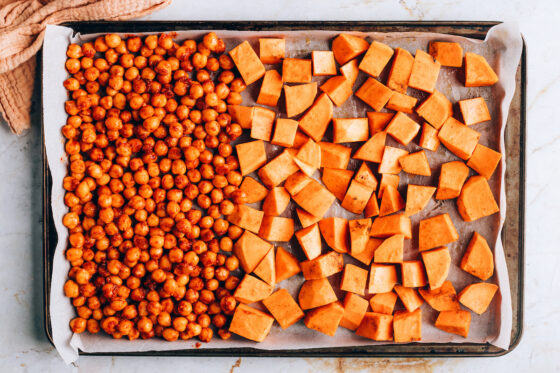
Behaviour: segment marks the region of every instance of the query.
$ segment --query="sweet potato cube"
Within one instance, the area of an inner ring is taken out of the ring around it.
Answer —
[[[305,310],[318,307],[337,301],[336,295],[332,287],[327,278],[320,278],[322,279],[306,280],[303,284],[298,295],[298,300],[301,308]]]
[[[372,135],[379,132],[384,131],[386,127],[390,122],[394,115],[394,113],[376,112],[366,112],[369,128]]]
[[[313,224],[296,232],[295,234],[298,241],[307,258],[310,260],[317,258],[321,253],[322,246],[321,245],[321,236],[319,228],[317,224]]]
[[[294,159],[299,166],[301,162],[309,166],[314,170],[320,168],[321,164],[321,147],[314,141],[310,138],[298,151]],[[310,174],[306,173],[308,176],[312,176]],[[302,169],[302,171],[306,171]]]
[[[341,303],[337,301],[317,308],[312,310],[307,313],[304,319],[304,324],[309,328],[330,336],[334,336],[344,313],[344,308]]]
[[[416,110],[417,114],[423,118],[436,129],[440,129],[448,118],[453,115],[452,103],[447,99],[448,98],[436,89],[429,97],[420,104]]]
[[[251,46],[248,41],[244,41],[228,52],[236,66],[246,85],[249,85],[261,78],[265,73],[265,67]]]
[[[381,174],[381,179],[379,185],[379,198],[382,199],[383,194],[387,186],[391,185],[395,187],[396,188],[398,188],[399,184],[400,177],[397,175],[390,174],[386,173]]]
[[[399,162],[403,170],[404,171],[410,174],[425,176],[431,176],[431,170],[425,153],[422,149],[421,151],[409,154],[399,158]]]
[[[356,330],[363,318],[367,310],[368,306],[368,301],[354,293],[347,293],[344,299],[343,303],[344,309],[344,313],[341,321],[339,326],[343,327],[350,330]]]
[[[317,217],[310,214],[304,210],[299,208],[296,208],[296,212],[303,228],[305,228],[317,223],[321,220],[321,217]]]
[[[403,149],[385,146],[382,158],[378,170],[379,174],[398,174],[402,169],[398,159],[408,154],[408,151]]]
[[[398,297],[394,292],[388,292],[384,293],[379,293],[372,296],[369,301],[373,312],[385,314],[392,315],[395,304]]]
[[[342,253],[347,253],[349,250],[349,233],[348,222],[346,219],[339,217],[330,217],[321,220],[318,224],[322,235],[326,242],[328,246],[337,252]]]
[[[259,94],[256,102],[259,104],[269,106],[276,106],[280,97],[283,83],[282,78],[279,73],[275,70],[269,70],[265,73]]]
[[[227,216],[227,220],[231,223],[236,225],[242,228],[250,231],[254,233],[258,233],[264,216],[263,212],[246,205],[237,205],[235,208],[233,213]]]
[[[350,81],[351,85],[352,87],[357,79],[359,72],[358,63],[357,58],[346,63],[339,68],[341,74]]]
[[[298,171],[287,178],[285,184],[284,182],[284,187],[288,192],[291,196],[293,196],[301,191],[312,179],[300,171]]]
[[[331,142],[320,142],[318,143],[321,148],[321,167],[328,168],[342,169],[346,169],[350,160],[351,153],[352,149],[343,145],[330,143]]]
[[[253,118],[251,126],[251,137],[258,140],[270,141],[272,133],[274,121],[276,117],[275,111],[268,109],[260,107],[255,107],[254,109]]]
[[[371,219],[359,219],[355,220],[349,220],[348,223],[350,238],[350,254],[357,254],[365,250],[369,239],[369,230],[370,232],[372,222]]]
[[[274,318],[266,313],[243,304],[239,304],[236,309],[233,316],[229,329],[230,332],[237,334],[247,339],[257,342],[262,342],[266,337],[270,331],[271,328],[274,321]]]
[[[477,175],[471,177],[464,185],[460,195],[457,200],[457,207],[460,214],[464,221],[470,222],[494,214],[500,210],[498,206],[486,179],[482,176]]]
[[[470,284],[463,289],[458,295],[459,302],[479,315],[484,313],[486,311],[499,287],[494,284],[481,282],[481,283]]]
[[[276,187],[271,189],[268,194],[263,203],[262,209],[265,214],[270,215],[280,215],[284,212],[288,205],[290,201],[290,195],[284,187]]]
[[[438,133],[438,137],[442,144],[455,155],[464,160],[466,160],[470,158],[477,144],[481,134],[463,124],[452,117],[449,117],[446,121]]]
[[[350,170],[329,168],[325,167],[322,173],[322,182],[330,192],[334,194],[336,198],[342,201],[347,190],[349,184],[353,176],[354,172]]]
[[[435,326],[440,329],[444,331],[462,336],[466,338],[468,336],[471,319],[471,315],[469,311],[461,310],[451,310],[440,312],[435,322]]]
[[[414,62],[414,57],[406,50],[399,48],[395,48],[395,55],[391,69],[389,74],[387,82],[387,86],[393,90],[402,93],[406,93],[408,86],[408,82],[412,71],[412,67]]]
[[[465,61],[465,86],[468,87],[490,86],[496,83],[499,79],[497,75],[484,57],[476,54],[467,52],[464,57]]]
[[[246,196],[246,202],[247,204],[258,202],[264,199],[269,194],[269,190],[259,182],[253,178],[248,176],[244,178],[242,183],[240,186],[241,191],[245,192]]]
[[[373,192],[363,212],[365,217],[368,218],[373,217],[379,215],[379,207],[376,194]]]
[[[345,264],[344,270],[340,286],[341,290],[361,295],[364,295],[367,282],[368,272],[367,270],[359,267],[352,264]]]
[[[285,55],[285,40],[280,38],[259,38],[259,56],[262,63],[267,64],[276,64],[281,62]]]
[[[422,340],[422,315],[421,310],[419,308],[412,312],[404,311],[396,311],[393,317],[394,340],[398,343],[406,343],[418,341]]]
[[[258,174],[261,180],[267,187],[272,188],[284,181],[291,175],[297,172],[299,169],[288,150],[285,151],[261,168],[258,172]]]
[[[401,233],[393,236],[386,238],[380,246],[376,250],[374,254],[374,263],[402,263],[403,259],[404,243],[404,237]]]
[[[259,232],[259,236],[270,241],[281,241],[285,242],[290,240],[294,234],[294,220],[290,218],[274,216],[265,215],[262,222]]]
[[[393,317],[394,316],[371,312],[366,312],[365,316],[356,331],[357,335],[370,339],[378,341],[388,341],[393,340]]]
[[[386,108],[392,110],[409,114],[413,114],[413,110],[417,103],[418,99],[399,92],[394,92],[386,105]]]
[[[459,43],[451,42],[429,42],[429,54],[437,61],[443,66],[454,67],[462,67],[463,59],[463,50]]]
[[[342,202],[341,201],[341,206],[347,210],[356,214],[361,214],[365,208],[372,195],[375,191],[370,187],[366,186],[358,182],[354,179],[351,183]]]
[[[381,202],[379,212],[379,216],[385,216],[401,210],[405,207],[405,203],[403,199],[397,189],[394,186],[390,185],[385,188]]]
[[[282,329],[286,329],[300,320],[305,316],[303,312],[297,303],[286,289],[279,289],[261,302],[272,315],[281,327]]]
[[[373,41],[370,45],[360,64],[359,65],[359,69],[364,72],[375,78],[379,76],[391,58],[394,52],[392,48],[385,44],[375,41]]]
[[[269,251],[253,271],[254,274],[273,287],[276,284],[275,257],[274,249],[272,247]]]
[[[422,127],[422,131],[421,136],[419,140],[419,144],[422,148],[430,150],[434,152],[438,149],[440,142],[438,136],[438,131],[429,124],[425,122]]]
[[[227,107],[228,112],[232,118],[232,122],[237,123],[244,129],[248,129],[251,128],[254,110],[253,106],[229,105]]]
[[[360,183],[375,190],[377,189],[378,182],[377,181],[371,170],[364,161],[362,163],[355,176],[355,180]]]
[[[322,139],[333,116],[333,104],[327,95],[322,93],[315,101],[311,107],[301,118],[299,124],[301,130],[306,134],[318,142]]]
[[[448,199],[457,198],[460,194],[464,183],[469,173],[468,167],[462,161],[454,161],[442,164],[440,174],[438,187],[436,195],[436,199]]]
[[[396,141],[405,146],[416,136],[420,129],[420,125],[408,116],[402,112],[398,112],[392,119],[388,125],[386,129],[387,133],[393,137]]]
[[[291,86],[285,85],[284,90],[286,106],[286,115],[290,118],[302,113],[312,105],[315,99],[317,92],[317,82],[311,82],[311,83],[295,85]]]
[[[316,76],[332,75],[336,75],[336,66],[334,58],[334,55],[332,51],[312,51],[312,55],[313,75]]]
[[[418,245],[419,251],[423,251],[448,244],[458,240],[459,236],[448,213],[446,213],[422,220],[419,224]]]
[[[419,260],[413,260],[411,261],[403,261],[401,266],[402,278],[402,282],[403,286],[410,288],[422,287],[426,285],[427,281],[425,273],[423,263]]]
[[[265,282],[253,276],[246,274],[242,280],[237,287],[233,295],[238,302],[248,304],[256,302],[266,298],[272,293],[273,287]]]
[[[476,232],[474,232],[473,236],[461,261],[460,268],[476,277],[477,277],[484,281],[490,278],[494,272],[494,261],[493,254],[484,237]]]
[[[245,231],[235,244],[232,251],[239,260],[241,268],[247,273],[251,273],[273,247],[273,245],[254,234],[248,231]]]
[[[374,134],[357,150],[353,157],[353,158],[376,163],[380,163],[382,159],[383,153],[385,148],[386,138],[386,131],[382,131]]]
[[[294,143],[295,138],[298,126],[298,122],[294,120],[283,118],[277,118],[274,133],[271,142],[272,144],[281,146],[286,147],[292,147]]]
[[[285,83],[307,83],[311,82],[312,76],[312,64],[310,59],[285,58],[282,63],[282,78]]]
[[[276,252],[275,263],[276,279],[276,283],[280,283],[280,282],[297,274],[301,272],[299,262],[297,258],[283,248],[282,247],[278,247]]]
[[[407,190],[405,213],[408,216],[414,215],[424,209],[437,189],[434,187],[409,184]]]
[[[353,35],[345,34],[340,34],[333,40],[332,45],[332,50],[334,54],[334,57],[338,63],[338,64],[342,65],[363,53],[369,48],[369,43],[362,38]]]
[[[447,246],[429,251],[425,251],[421,253],[426,271],[430,289],[436,289],[442,286],[448,275],[451,259]]]
[[[391,265],[372,263],[370,269],[369,284],[368,288],[369,293],[375,294],[378,293],[386,293],[392,291],[394,287],[397,282],[397,275],[395,265]]]
[[[421,50],[416,50],[415,56],[408,84],[409,87],[431,93],[434,92],[435,87],[438,77],[441,65],[439,62],[434,60],[429,54]]]
[[[258,169],[266,163],[267,159],[265,149],[264,142],[260,140],[255,141],[243,143],[236,145],[237,154],[241,172],[243,176],[248,174]]]
[[[381,238],[383,238],[395,235],[400,234],[404,235],[404,238],[408,239],[412,238],[411,226],[411,222],[409,217],[404,214],[395,214],[382,217],[378,217],[373,221],[372,226],[370,233],[370,236]]]
[[[471,157],[468,161],[466,165],[470,167],[488,180],[490,179],[501,159],[501,154],[487,147],[480,144],[477,144],[475,148]]]
[[[460,310],[461,308],[457,298],[456,292],[451,282],[446,280],[442,285],[442,286],[436,289],[424,289],[420,288],[419,293],[430,306],[437,311]]]
[[[331,252],[321,255],[311,260],[304,261],[300,263],[303,275],[306,280],[313,280],[330,277],[331,276],[342,271],[344,267],[343,259],[343,255],[332,250]]]
[[[330,207],[336,198],[335,196],[319,183],[312,179],[301,191],[292,197],[295,202],[312,215],[322,217]]]
[[[365,250],[359,253],[352,254],[350,251],[350,255],[362,263],[368,266],[370,265],[374,256],[374,253],[377,248],[383,241],[383,240],[375,238],[369,238],[368,242],[367,242]]]
[[[302,132],[298,130],[296,133],[294,141],[293,148],[298,149],[310,138],[307,136]],[[299,122],[298,125],[299,127]]]
[[[360,142],[368,140],[369,134],[368,123],[367,118],[333,118],[333,139],[334,143],[356,142]]]
[[[327,94],[331,100],[337,107],[342,105],[347,99],[351,97],[352,93],[352,81],[344,76],[334,76],[326,81],[325,83],[320,86],[320,90]]]
[[[381,83],[377,80],[373,78],[368,78],[366,82],[356,91],[355,95],[375,110],[377,111],[381,111],[390,98],[393,93],[391,89]]]
[[[466,125],[471,125],[491,120],[491,117],[487,106],[485,101],[483,97],[478,97],[471,99],[463,100],[459,101],[460,110],[462,114],[463,120]]]
[[[412,312],[419,308],[425,301],[419,296],[417,291],[413,288],[410,288],[399,285],[395,285],[394,289],[398,296],[401,301],[407,310],[408,312]]]

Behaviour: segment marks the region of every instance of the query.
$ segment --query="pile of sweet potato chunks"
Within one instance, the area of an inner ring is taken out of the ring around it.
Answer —
[[[468,126],[490,120],[490,114],[483,97],[458,101],[463,123],[453,117],[453,103],[435,88],[441,66],[464,69],[465,87],[491,86],[499,79],[483,56],[464,52],[458,43],[430,42],[429,53],[418,49],[414,56],[406,50],[342,33],[332,41],[332,51],[312,51],[310,59],[285,58],[286,40],[274,38],[259,39],[259,55],[246,40],[229,52],[247,86],[263,78],[257,104],[276,108],[283,90],[286,116],[277,118],[277,110],[256,106],[229,105],[228,110],[235,121],[248,130],[253,140],[235,146],[242,174],[257,173],[260,181],[246,175],[241,186],[249,203],[262,202],[262,210],[240,204],[227,220],[245,230],[233,248],[246,274],[234,295],[239,302],[229,330],[253,341],[264,341],[275,319],[284,330],[302,319],[308,328],[333,336],[339,326],[355,331],[357,335],[379,341],[411,342],[421,340],[422,316],[420,307],[425,301],[440,314],[434,324],[439,329],[467,337],[471,320],[471,312],[461,308],[461,304],[477,314],[485,312],[499,287],[486,282],[494,273],[494,256],[484,237],[475,232],[461,260],[460,268],[483,281],[469,285],[458,294],[447,278],[452,258],[446,245],[458,240],[459,236],[448,213],[420,220],[418,235],[419,260],[403,261],[404,240],[412,239],[410,216],[424,209],[432,197],[439,200],[456,199],[457,210],[464,221],[469,222],[497,213],[499,209],[488,183],[501,159],[500,153],[478,143],[480,134]],[[399,172],[430,177],[431,169],[424,150],[410,153],[404,148],[417,137],[419,147],[434,152],[440,144],[463,161],[451,161],[441,166],[438,186],[408,184],[405,198],[398,192]],[[362,118],[333,118],[333,107],[343,105],[354,94],[373,109]],[[273,289],[284,280],[300,273],[305,279],[296,301],[286,289]],[[342,207],[359,216],[354,220],[323,216],[338,198]],[[307,260],[300,262],[292,253],[269,242],[288,242],[295,236]],[[296,213],[302,228],[296,232],[294,219],[282,216],[292,199],[297,205]],[[268,161],[264,142],[286,147],[281,154]],[[340,289],[346,296],[339,300],[328,278],[341,272]],[[422,102],[407,94],[408,88],[429,92],[429,96]],[[363,161],[357,171],[347,169],[351,157]],[[367,74],[367,81],[353,92],[359,72]],[[391,61],[390,72],[385,84],[377,79]],[[331,76],[319,88],[312,76]],[[366,267],[343,262],[346,254],[354,258]],[[352,156],[352,149],[343,143],[364,143]],[[280,64],[282,74],[274,69],[266,70],[264,64]],[[404,147],[386,146],[387,135]],[[393,311],[398,297],[407,310]],[[323,139],[332,121],[332,142]],[[268,312],[247,305],[260,301]],[[414,112],[425,121],[422,125],[409,116]],[[312,177],[318,169],[321,173],[321,183]],[[478,174],[469,178],[469,167]],[[378,164],[376,177],[371,167]],[[330,249],[323,249],[322,239]]]

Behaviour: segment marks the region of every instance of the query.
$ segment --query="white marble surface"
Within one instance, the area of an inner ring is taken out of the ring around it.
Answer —
[[[560,38],[560,2],[556,0],[498,0],[364,0],[340,1],[336,0],[232,1],[205,0],[200,2],[176,0],[170,7],[148,17],[153,20],[427,20],[500,20],[517,21],[527,43],[529,54],[527,113],[528,117],[527,170],[525,313],[524,334],[520,344],[513,352],[501,358],[456,359],[334,359],[184,358],[82,357],[75,365],[65,366],[44,336],[42,302],[42,248],[40,121],[35,110],[31,131],[20,138],[11,135],[5,124],[0,126],[0,253],[0,372],[28,371],[55,372],[139,372],[143,371],[222,372],[248,372],[253,371],[286,372],[346,371],[350,372],[375,371],[385,368],[397,372],[428,371],[553,371],[560,371],[559,347],[560,279],[558,245],[560,241],[560,199],[555,189],[560,179],[557,159],[560,155],[560,128],[557,111],[560,97]]]

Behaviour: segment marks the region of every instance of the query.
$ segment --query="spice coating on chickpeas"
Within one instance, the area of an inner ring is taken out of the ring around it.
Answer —
[[[63,291],[75,307],[77,316],[69,322],[74,333],[103,331],[113,337],[130,339],[160,337],[168,341],[185,340],[195,337],[208,343],[216,333],[223,339],[231,338],[227,328],[237,303],[232,295],[240,280],[231,273],[239,270],[239,259],[232,254],[233,242],[240,237],[242,230],[229,224],[226,218],[246,196],[238,189],[242,181],[238,160],[233,154],[231,142],[241,135],[242,129],[227,112],[227,104],[241,104],[241,93],[246,87],[242,79],[233,71],[234,63],[225,52],[225,43],[214,33],[208,33],[200,41],[186,40],[179,44],[168,34],[124,38],[115,34],[100,36],[93,42],[69,45],[65,67],[70,76],[62,83],[68,92],[65,108],[69,118],[61,131],[66,140],[65,149],[68,156],[68,174],[62,182],[66,193],[64,201],[69,210],[61,221],[70,233],[65,255],[71,266]]]

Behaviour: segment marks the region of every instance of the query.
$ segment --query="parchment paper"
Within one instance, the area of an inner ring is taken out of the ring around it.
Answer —
[[[438,313],[426,304],[422,305],[423,323],[423,342],[452,343],[475,342],[489,342],[505,350],[509,347],[512,324],[511,298],[507,270],[500,234],[505,217],[506,203],[504,187],[505,161],[504,131],[510,104],[515,88],[515,75],[522,49],[521,37],[516,25],[502,24],[491,28],[484,42],[455,36],[429,33],[353,33],[372,39],[385,42],[391,46],[405,48],[414,54],[416,49],[427,50],[428,41],[459,41],[465,52],[471,51],[485,56],[501,78],[492,88],[464,88],[460,78],[461,69],[442,67],[437,86],[454,104],[461,99],[484,96],[492,116],[491,121],[471,126],[482,134],[480,143],[502,152],[502,161],[489,183],[501,209],[500,213],[471,223],[463,222],[456,209],[455,201],[437,201],[433,199],[421,213],[412,216],[413,236],[417,236],[418,222],[427,217],[449,212],[461,238],[448,246],[452,257],[449,278],[458,292],[465,286],[479,280],[459,269],[458,265],[466,247],[475,230],[484,236],[494,251],[495,275],[487,281],[498,284],[500,288],[487,312],[480,316],[473,313],[469,337],[464,338],[441,331],[433,326]],[[96,35],[76,35],[70,28],[59,26],[47,26],[43,52],[43,114],[46,151],[53,182],[51,206],[59,240],[54,254],[50,304],[52,334],[56,348],[67,364],[78,359],[78,349],[88,352],[118,352],[172,350],[196,348],[196,340],[169,342],[157,339],[128,341],[114,339],[102,333],[73,335],[68,326],[75,313],[70,301],[63,295],[63,287],[70,266],[64,256],[68,234],[61,222],[67,209],[63,202],[62,180],[67,171],[67,158],[64,151],[64,139],[59,131],[68,117],[63,109],[67,94],[62,84],[67,75],[64,67],[67,44],[92,40]],[[219,348],[250,347],[262,349],[298,349],[381,344],[360,337],[341,327],[334,338],[308,329],[301,322],[284,331],[275,323],[267,339],[261,343],[255,343],[236,336],[224,342],[217,336],[208,344],[203,343],[199,348]],[[226,42],[228,50],[247,38],[258,52],[258,37],[279,36],[286,38],[287,57],[309,58],[312,50],[330,50],[330,41],[340,32],[332,31],[253,32],[216,31]],[[458,159],[441,145],[437,152],[426,151],[432,170],[432,177],[414,176],[401,172],[399,190],[405,198],[407,183],[436,185],[440,163]],[[353,96],[341,107],[334,110],[334,117],[366,117],[365,112],[373,110]],[[287,288],[296,299],[302,276],[295,276],[275,286]],[[336,201],[326,215],[355,219],[359,217],[342,208]],[[252,105],[256,99],[261,83],[255,83],[244,94],[244,105]],[[405,260],[418,258],[417,243],[414,239],[406,241]],[[206,30],[177,32],[177,40],[202,37]],[[303,260],[303,254],[295,241],[288,243],[278,243]],[[269,160],[281,151],[279,147],[267,145]],[[408,94],[424,99],[428,95],[410,88]],[[354,86],[354,92],[367,78],[362,73]],[[411,152],[422,149],[413,142],[405,148]],[[295,217],[293,201],[284,215]],[[339,285],[340,274],[329,278],[334,285]],[[388,135],[387,145],[400,147]],[[360,164],[352,159],[349,168],[356,169]],[[357,263],[354,259],[346,255],[345,263]],[[313,78],[320,83],[327,78]],[[385,81],[387,69],[380,78]],[[318,171],[314,178],[321,179]],[[267,69],[280,67],[267,65]],[[328,129],[327,138],[333,132]]]

